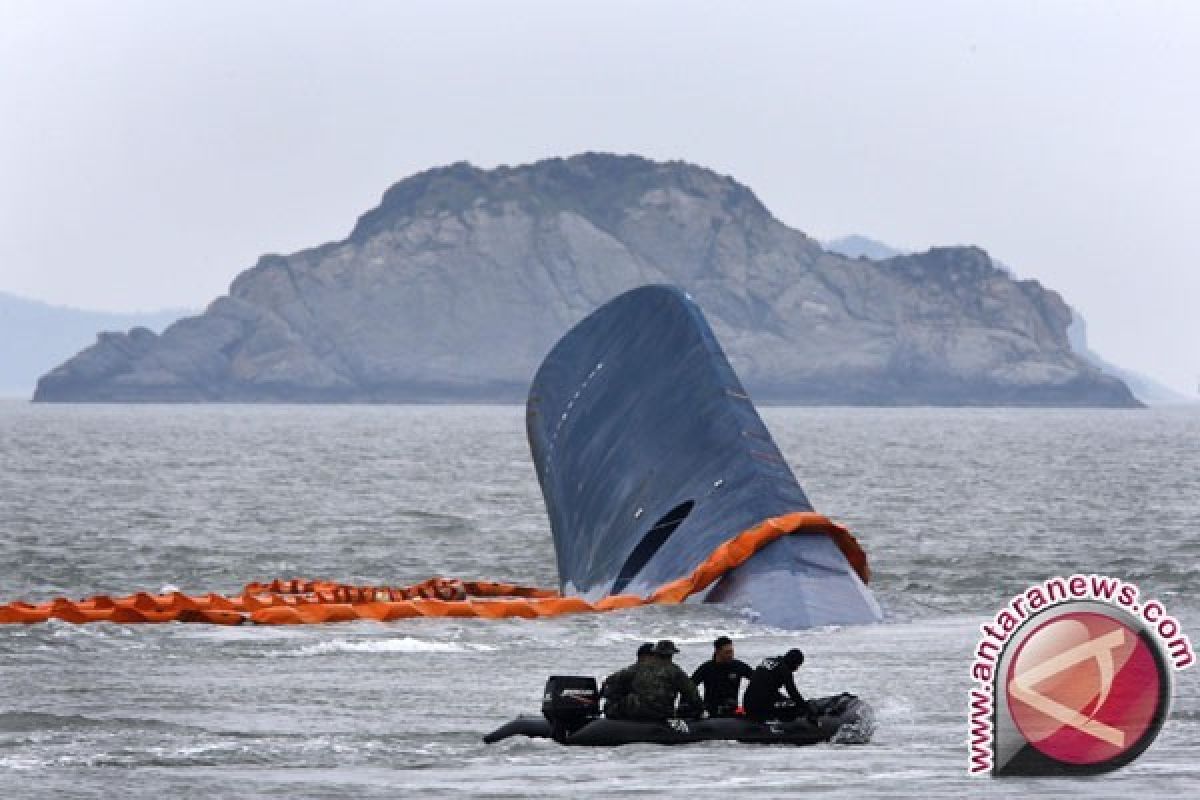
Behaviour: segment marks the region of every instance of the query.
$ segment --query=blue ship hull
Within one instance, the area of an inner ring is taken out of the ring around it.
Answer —
[[[593,600],[615,593],[643,594],[692,572],[720,543],[775,516],[813,509],[728,362],[698,306],[681,289],[648,285],[617,297],[578,324],[559,341],[537,371],[527,404],[527,430],[553,533],[561,591]],[[874,622],[882,618],[878,604],[832,539],[824,534],[788,535],[770,544],[714,584],[702,599],[749,610],[762,623],[787,628]]]

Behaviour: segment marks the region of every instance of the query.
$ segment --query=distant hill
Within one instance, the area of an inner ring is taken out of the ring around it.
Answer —
[[[1068,329],[1068,337],[1074,351],[1107,373],[1124,381],[1139,401],[1150,406],[1185,405],[1195,404],[1197,400],[1176,391],[1138,372],[1118,366],[1108,361],[1091,349],[1087,341],[1086,323],[1082,315],[1073,309],[1072,323]]]
[[[46,401],[259,401],[302,402],[523,401],[535,368],[558,337],[581,318],[624,290],[650,283],[677,284],[698,300],[746,387],[762,402],[808,404],[1139,405],[1125,385],[1074,353],[1066,333],[1072,314],[1058,294],[1033,281],[1015,281],[975,247],[940,248],[881,261],[845,258],[775,219],[750,189],[731,178],[688,163],[592,153],[485,171],[465,163],[429,170],[394,184],[343,240],[290,255],[265,255],[201,315],[178,321],[158,335],[145,328],[109,335],[41,378],[35,399]]]
[[[140,327],[161,331],[172,322],[195,311],[182,309],[143,313],[106,313],[55,306],[6,293],[0,291],[0,395],[31,397],[38,377],[97,340],[97,331],[114,331]]]
[[[822,242],[826,250],[851,258],[864,258],[870,260],[880,261],[899,256],[912,254],[914,251],[898,249],[886,243],[858,234],[852,234]],[[1011,267],[997,259],[992,259],[993,265],[1012,279],[1018,277]]]
[[[822,242],[823,246],[827,251],[839,254],[849,258],[864,258],[877,261],[908,254],[908,251],[902,251],[882,242],[857,234],[853,234]]]

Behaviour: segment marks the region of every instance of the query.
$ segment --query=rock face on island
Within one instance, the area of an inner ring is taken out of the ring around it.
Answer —
[[[1126,386],[1073,353],[1066,334],[1072,314],[1059,295],[1032,281],[1014,281],[976,247],[942,248],[880,261],[844,258],[775,219],[749,189],[734,180],[684,162],[659,163],[632,156],[584,155],[486,171],[461,163],[420,173],[389,188],[379,206],[362,216],[347,239],[287,256],[265,255],[200,315],[178,321],[159,336],[144,328],[100,335],[97,342],[39,380],[35,401],[211,401],[328,402],[522,401],[542,356],[568,328],[612,297],[638,285],[661,283],[680,285],[699,302],[741,378],[758,402],[799,404],[1138,405]]]
[[[184,315],[195,314],[195,310],[183,309],[128,313],[96,311],[57,306],[0,291],[0,396],[28,397],[40,376],[50,367],[69,357],[95,339],[97,330],[116,327],[126,328],[139,326],[161,331]]]

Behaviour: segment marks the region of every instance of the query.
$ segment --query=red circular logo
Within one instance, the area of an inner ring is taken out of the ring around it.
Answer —
[[[1136,630],[1116,618],[1092,610],[1061,614],[1039,626],[1022,642],[1009,667],[1005,686],[1013,721],[1027,742],[1045,755],[1064,764],[1102,765],[1149,743],[1145,737],[1156,735],[1165,680],[1151,647]]]

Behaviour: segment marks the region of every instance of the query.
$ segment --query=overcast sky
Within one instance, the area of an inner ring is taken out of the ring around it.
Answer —
[[[392,182],[432,166],[466,159],[485,168],[594,149],[692,161],[742,180],[784,222],[821,239],[858,232],[906,249],[969,242],[1059,292],[1088,319],[1091,345],[1104,356],[1194,394],[1200,370],[1200,63],[1200,4],[1141,2],[760,3],[616,2],[75,2],[0,0],[0,290],[61,304],[112,310],[205,305],[264,252],[290,252],[342,237]]]

